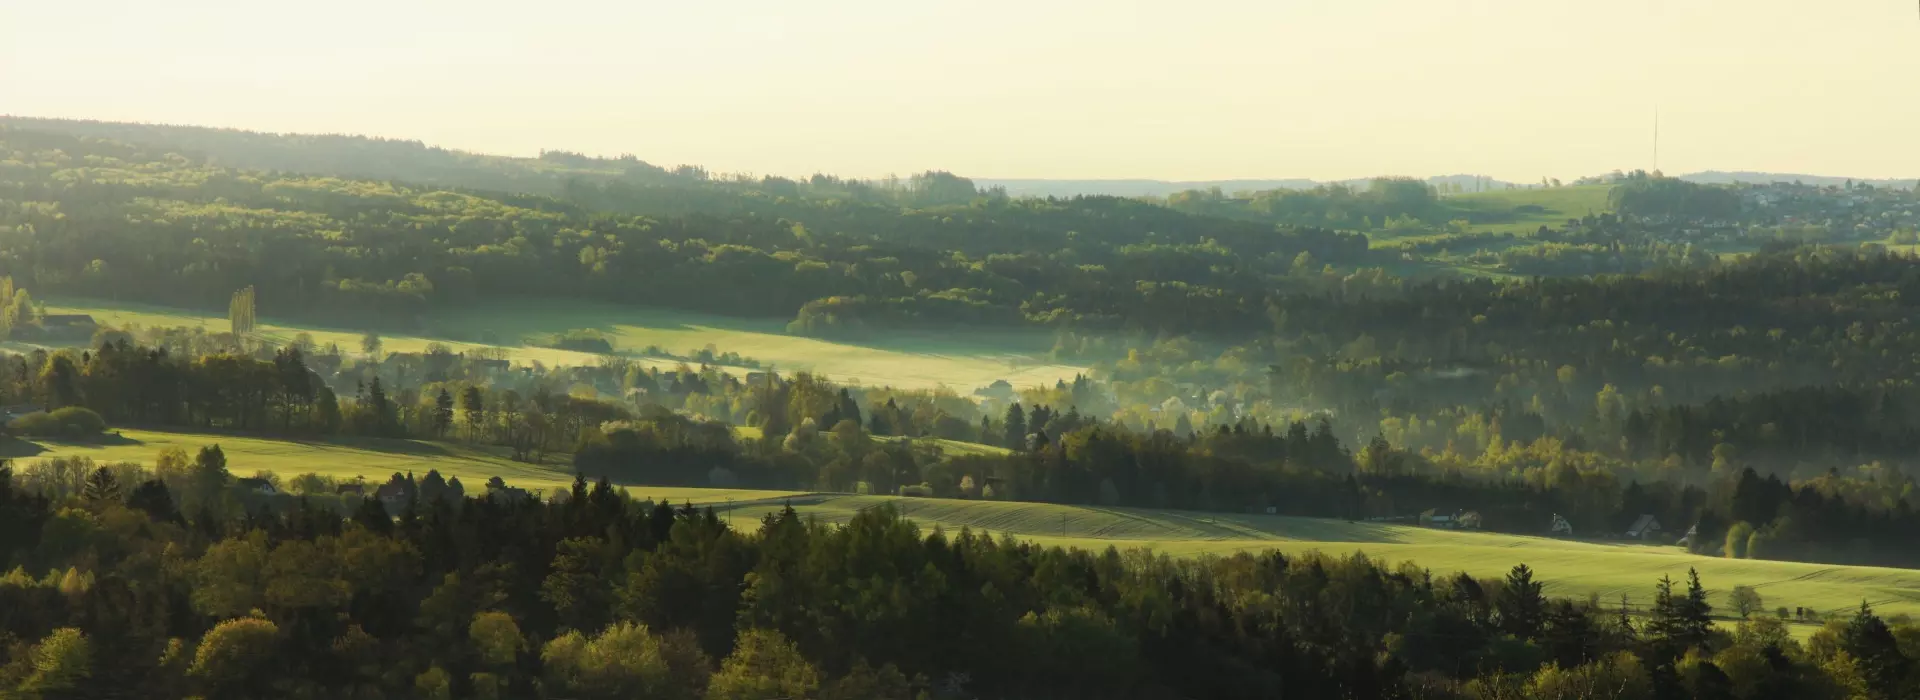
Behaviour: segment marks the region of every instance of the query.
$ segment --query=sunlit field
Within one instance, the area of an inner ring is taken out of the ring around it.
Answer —
[[[1391,563],[1409,561],[1438,575],[1461,571],[1482,577],[1499,577],[1520,562],[1531,566],[1546,583],[1547,595],[1580,599],[1597,594],[1603,605],[1617,605],[1623,593],[1637,606],[1652,602],[1654,584],[1663,574],[1683,583],[1689,568],[1697,568],[1720,613],[1726,614],[1725,594],[1736,585],[1752,586],[1763,596],[1767,609],[1809,607],[1828,613],[1850,612],[1864,599],[1884,614],[1920,614],[1920,570],[1703,557],[1676,547],[1634,543],[1595,542],[1313,518],[1071,506],[1049,504],[820,494],[736,504],[730,516],[744,528],[790,501],[800,513],[829,522],[844,522],[861,510],[890,503],[925,530],[969,528],[1046,544],[1091,549],[1147,547],[1176,556],[1203,556],[1274,550],[1291,553],[1314,551],[1341,557],[1356,552]]]
[[[965,394],[1002,378],[1019,387],[1053,383],[1087,370],[1043,359],[1049,341],[1039,333],[972,332],[943,335],[892,333],[883,345],[860,345],[786,335],[779,321],[757,321],[594,303],[506,303],[491,304],[434,317],[422,333],[381,335],[383,352],[421,352],[432,342],[443,342],[456,352],[480,348],[503,350],[515,362],[539,362],[548,366],[597,364],[597,354],[539,347],[530,343],[567,330],[590,328],[603,332],[619,352],[643,363],[669,368],[680,362],[639,356],[650,346],[683,358],[709,346],[721,353],[735,353],[782,372],[811,371],[845,383],[919,390],[945,386]],[[228,328],[225,316],[201,311],[89,299],[55,299],[47,306],[48,313],[92,315],[99,323],[117,326],[198,327],[221,332]],[[335,343],[346,353],[358,354],[364,331],[311,325],[277,318],[262,318],[254,334],[271,342],[286,343],[304,331],[322,348]],[[735,367],[729,370],[741,374],[751,369]]]

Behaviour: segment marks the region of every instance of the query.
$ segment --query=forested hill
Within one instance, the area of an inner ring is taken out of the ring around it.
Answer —
[[[679,179],[691,184],[696,178],[690,175],[677,175],[634,158],[592,159],[554,151],[538,159],[485,155],[429,146],[419,141],[344,135],[273,134],[234,129],[6,116],[0,118],[0,126],[115,141],[196,156],[213,166],[244,170],[284,171],[341,177],[404,181],[417,184],[542,194],[557,194],[567,178],[626,178],[661,184]]]
[[[149,146],[8,127],[0,132],[0,267],[36,290],[216,308],[236,289],[256,286],[264,314],[330,314],[358,324],[407,324],[431,308],[502,296],[591,298],[745,316],[793,318],[811,303],[824,312],[799,314],[797,330],[823,334],[858,333],[865,322],[1134,327],[1182,332],[1231,330],[1249,318],[1261,319],[1278,275],[1365,256],[1368,242],[1359,235],[1192,215],[1126,199],[1017,200],[979,194],[968,181],[938,172],[921,177],[915,187],[868,198],[869,185],[821,177],[804,184],[781,180],[685,185],[671,176],[652,184],[627,179],[567,180],[558,195],[518,194],[224,167],[185,148]],[[386,142],[353,139],[362,154],[397,152],[428,154],[393,172],[469,157]]]

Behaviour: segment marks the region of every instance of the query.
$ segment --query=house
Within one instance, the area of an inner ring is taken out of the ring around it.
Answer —
[[[1011,383],[1003,379],[999,379],[988,385],[975,390],[974,395],[1001,402],[1011,402],[1017,398],[1017,394]]]
[[[0,407],[0,422],[8,422],[26,415],[45,411],[44,407],[33,404],[17,404]]]
[[[266,478],[244,477],[236,480],[236,485],[243,490],[260,495],[271,496],[281,492]]]
[[[322,376],[329,376],[337,372],[343,363],[343,358],[340,354],[322,353],[316,353],[303,356],[303,363],[311,370]]]
[[[90,331],[98,325],[91,315],[84,314],[46,314],[40,317],[40,325],[47,330],[63,329],[85,329]]]
[[[409,500],[408,490],[405,483],[397,480],[383,484],[376,490],[375,496],[382,504],[389,514],[399,513],[404,510]]]
[[[1552,521],[1550,529],[1550,534],[1554,536],[1560,536],[1571,537],[1573,532],[1570,522],[1558,514],[1552,515]]]
[[[498,475],[490,478],[486,484],[486,498],[490,501],[497,503],[506,503],[531,499],[533,495],[524,489],[508,486]]]
[[[504,359],[469,359],[467,364],[476,370],[490,374],[503,374],[511,369],[511,361]]]
[[[1652,514],[1643,514],[1638,517],[1633,524],[1625,533],[1628,538],[1645,540],[1650,539],[1652,535],[1661,531],[1661,526]]]
[[[1676,544],[1682,547],[1690,547],[1692,543],[1698,536],[1698,527],[1696,523],[1695,525],[1689,527],[1685,534]]]
[[[1481,515],[1476,511],[1456,511],[1450,514],[1444,514],[1437,509],[1430,509],[1421,513],[1417,520],[1417,524],[1424,526],[1445,529],[1479,529],[1481,525]]]

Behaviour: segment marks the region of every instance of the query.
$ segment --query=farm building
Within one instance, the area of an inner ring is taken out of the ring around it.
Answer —
[[[90,330],[98,325],[91,315],[83,314],[48,314],[41,317],[40,324],[43,328],[50,330],[59,329],[83,329]]]
[[[404,509],[411,498],[408,492],[407,483],[396,479],[380,486],[375,492],[375,496],[382,504],[390,514],[399,513]]]
[[[241,488],[260,495],[274,495],[280,492],[269,480],[262,478],[244,477],[236,480],[236,484]]]
[[[1550,534],[1554,536],[1572,536],[1573,532],[1570,522],[1558,514],[1554,514],[1552,518],[1550,529]]]
[[[1430,509],[1421,513],[1417,521],[1421,526],[1445,529],[1479,529],[1481,525],[1481,515],[1476,511],[1455,511],[1450,514],[1443,513],[1437,509]]]
[[[511,368],[511,361],[504,359],[489,359],[467,359],[469,366],[482,372],[495,375],[507,373]]]
[[[1645,540],[1650,538],[1655,534],[1661,531],[1661,527],[1654,515],[1644,514],[1637,518],[1633,524],[1625,533],[1628,538]]]
[[[0,422],[11,421],[26,415],[46,410],[42,407],[34,404],[16,404],[0,407]]]
[[[1688,528],[1684,535],[1676,544],[1683,547],[1687,547],[1691,545],[1694,540],[1698,537],[1698,525],[1696,524]]]

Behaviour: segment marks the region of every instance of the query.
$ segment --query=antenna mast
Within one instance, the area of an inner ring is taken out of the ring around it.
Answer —
[[[1653,169],[1655,173],[1659,172],[1659,111],[1657,105],[1654,111],[1653,140]]]

